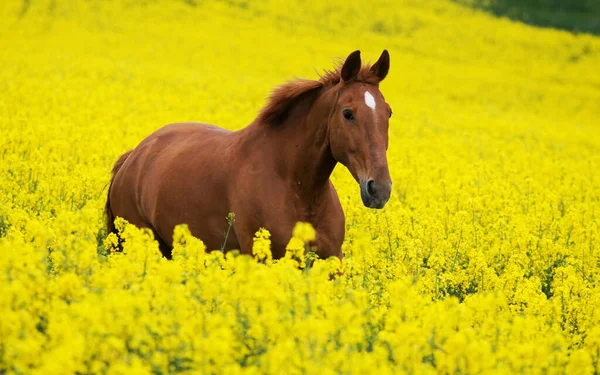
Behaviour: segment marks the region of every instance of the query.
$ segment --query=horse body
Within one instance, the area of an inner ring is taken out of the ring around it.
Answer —
[[[233,133],[203,124],[182,123],[168,125],[158,130],[145,139],[129,154],[119,170],[114,175],[109,198],[113,215],[123,217],[136,226],[151,228],[163,249],[172,243],[172,232],[175,225],[187,222],[193,234],[201,237],[208,247],[215,249],[222,247],[224,238],[220,233],[224,232],[223,223],[227,226],[226,222],[228,197],[227,190],[232,184],[227,175],[236,175],[231,170],[237,165],[229,151]],[[228,245],[239,246],[234,234],[229,236]]]
[[[172,239],[173,229],[177,224],[186,223],[194,235],[203,240],[208,249],[239,249],[246,254],[251,252],[253,234],[261,227],[270,228],[273,254],[276,258],[283,256],[294,225],[299,221],[311,222],[317,229],[323,229],[317,241],[322,256],[338,256],[344,234],[344,217],[335,189],[328,179],[330,173],[323,177],[322,185],[309,194],[302,194],[308,187],[303,178],[299,178],[281,165],[283,160],[275,158],[272,138],[278,138],[278,134],[267,134],[256,127],[237,132],[230,132],[207,124],[177,123],[165,126],[149,136],[129,155],[115,175],[110,191],[111,208],[114,216],[126,217],[135,226],[152,228],[164,254],[168,254]],[[229,212],[237,213],[233,228],[225,240],[228,224],[225,218]],[[278,143],[276,149],[285,150],[288,146]],[[199,190],[203,194],[189,194]],[[137,189],[126,189],[134,185]]]
[[[170,258],[173,230],[176,225],[186,223],[192,234],[202,240],[209,249],[240,249],[242,253],[251,254],[254,233],[262,226],[271,232],[272,252],[275,259],[283,256],[294,226],[299,221],[310,222],[317,230],[316,246],[319,257],[340,256],[345,230],[344,214],[336,192],[329,178],[336,164],[340,161],[347,166],[360,184],[363,203],[380,209],[388,199],[391,186],[377,181],[389,181],[385,151],[387,147],[387,113],[385,109],[375,110],[377,102],[387,105],[372,81],[356,82],[360,72],[360,57],[353,53],[344,65],[345,70],[350,61],[353,69],[343,82],[343,70],[335,77],[319,81],[299,80],[283,86],[272,95],[271,102],[249,126],[234,132],[225,130],[212,125],[196,123],[177,123],[164,126],[147,137],[133,150],[121,156],[114,168],[106,206],[108,232],[114,232],[113,219],[119,216],[140,227],[151,228],[163,254]],[[387,73],[378,72],[377,62],[364,76],[382,79]],[[359,120],[370,123],[380,131],[369,132],[356,126]],[[233,229],[224,240],[229,224],[226,219],[229,212],[236,214]],[[354,108],[357,119],[348,120],[347,115],[348,108]],[[354,130],[341,134],[345,126],[355,126]],[[357,103],[355,98],[370,97],[365,103]],[[358,142],[359,135],[368,142]],[[348,138],[353,131],[356,139]]]

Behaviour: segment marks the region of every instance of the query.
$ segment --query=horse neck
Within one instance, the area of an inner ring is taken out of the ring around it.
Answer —
[[[324,88],[312,94],[300,99],[290,111],[288,117],[282,124],[269,129],[269,134],[275,155],[276,168],[281,177],[289,180],[302,195],[318,194],[324,188],[328,186],[329,179],[337,163],[332,154],[329,141],[329,119],[336,94],[330,89]]]

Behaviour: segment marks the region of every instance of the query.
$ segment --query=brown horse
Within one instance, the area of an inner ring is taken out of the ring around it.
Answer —
[[[187,223],[193,235],[203,241],[209,249],[237,249],[251,255],[254,233],[262,226],[270,231],[273,257],[277,259],[283,256],[294,226],[299,221],[309,222],[315,227],[317,254],[322,258],[333,256],[342,257],[341,248],[345,233],[345,217],[338,197],[329,177],[338,162],[346,166],[359,184],[363,204],[370,208],[383,208],[390,196],[392,185],[387,163],[388,125],[391,109],[379,89],[379,84],[387,75],[390,63],[388,51],[384,50],[377,62],[371,66],[361,66],[360,50],[350,54],[339,69],[328,71],[317,80],[298,79],[284,84],[273,91],[268,103],[250,125],[234,133],[208,124],[180,123],[166,125],[146,138],[133,150],[122,155],[114,166],[106,207],[108,233],[115,232],[114,219],[119,216],[140,227],[146,227],[152,230],[164,256],[170,259],[173,229],[177,224]],[[235,221],[226,240],[224,235],[229,225],[226,219],[229,212],[235,213]]]

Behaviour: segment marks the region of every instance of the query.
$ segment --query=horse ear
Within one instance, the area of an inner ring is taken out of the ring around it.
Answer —
[[[379,58],[375,64],[371,66],[370,72],[378,77],[381,82],[387,75],[389,70],[390,64],[390,57],[388,51],[384,50]]]
[[[349,81],[356,78],[360,70],[361,66],[361,62],[360,51],[356,50],[349,55],[346,59],[342,68],[341,73],[341,77],[343,81]]]

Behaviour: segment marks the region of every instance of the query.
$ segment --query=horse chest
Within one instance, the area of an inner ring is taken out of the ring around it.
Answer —
[[[295,196],[295,209],[296,215],[293,219],[297,221],[313,222],[316,218],[317,219],[320,213],[319,207],[324,206],[325,196],[309,195],[304,195],[300,193]]]

